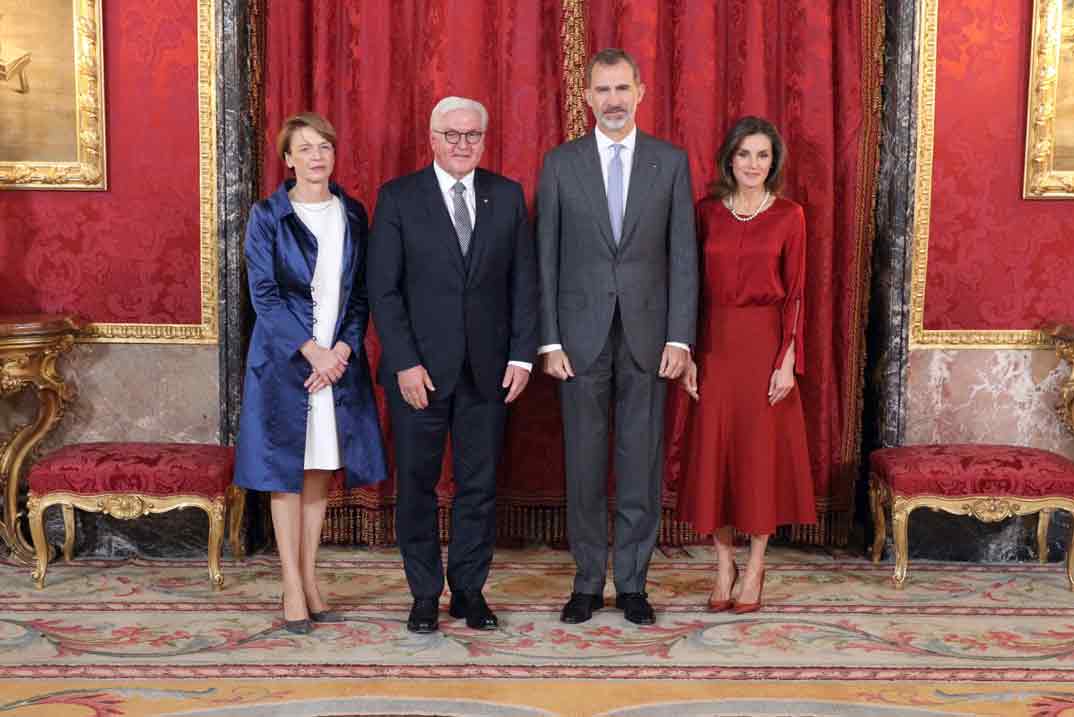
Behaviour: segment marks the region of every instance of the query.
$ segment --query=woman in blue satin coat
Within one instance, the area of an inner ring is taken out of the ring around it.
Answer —
[[[348,488],[375,483],[386,478],[384,451],[363,342],[370,312],[364,281],[368,224],[365,209],[330,180],[335,158],[336,132],[324,118],[310,112],[289,117],[280,132],[277,148],[281,159],[294,171],[295,179],[285,181],[273,195],[251,207],[244,249],[251,299],[257,317],[248,352],[237,451],[235,483],[243,488],[271,492],[271,512],[282,572],[284,628],[294,633],[309,633],[313,623],[339,621],[341,616],[328,609],[315,580],[315,562],[333,473],[342,467]]]

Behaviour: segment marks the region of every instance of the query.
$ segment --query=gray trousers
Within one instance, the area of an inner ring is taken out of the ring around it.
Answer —
[[[656,542],[660,520],[663,461],[664,408],[667,387],[664,379],[637,366],[625,341],[618,310],[604,347],[597,359],[585,372],[563,382],[560,389],[564,428],[568,537],[576,568],[573,591],[600,595],[605,583],[608,547],[607,479],[608,471],[610,409],[614,400],[614,467],[616,478],[613,573],[617,593],[644,592],[649,561]]]

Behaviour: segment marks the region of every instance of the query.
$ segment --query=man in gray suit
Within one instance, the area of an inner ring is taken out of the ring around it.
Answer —
[[[602,606],[608,550],[606,489],[610,406],[614,403],[616,506],[613,568],[617,608],[623,609],[627,621],[650,625],[656,620],[645,590],[648,563],[657,538],[660,516],[666,381],[677,379],[685,369],[695,337],[698,285],[697,250],[688,160],[683,150],[636,130],[635,111],[645,92],[635,61],[624,50],[605,49],[592,58],[587,69],[586,100],[596,117],[596,131],[551,150],[545,157],[538,190],[538,259],[540,288],[541,344],[545,372],[560,380],[565,443],[569,543],[577,566],[572,593],[560,616],[564,623],[586,622]]]

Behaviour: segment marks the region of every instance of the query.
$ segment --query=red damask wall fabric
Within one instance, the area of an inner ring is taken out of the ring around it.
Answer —
[[[96,322],[200,324],[197,48],[197,0],[109,0],[103,14],[103,29],[109,190],[104,192],[0,191],[0,312],[72,312]],[[10,91],[5,83],[0,92]]]
[[[1033,3],[1022,0],[964,0],[939,3],[932,200],[923,327],[936,330],[1002,330],[1039,328],[1043,321],[1074,317],[1074,295],[1070,278],[1074,273],[1074,205],[1069,201],[1021,200]]]
[[[695,192],[700,197],[713,172],[714,156],[725,130],[743,113],[766,114],[783,129],[790,151],[787,194],[805,206],[809,234],[807,372],[803,388],[819,507],[826,517],[840,513],[847,524],[857,460],[865,282],[870,249],[878,116],[880,0],[591,0],[585,4],[589,47],[623,46],[638,58],[648,90],[638,116],[644,130],[683,145],[690,153]],[[283,167],[271,151],[279,124],[288,114],[312,107],[333,120],[341,137],[336,178],[370,209],[380,182],[431,162],[427,139],[428,115],[435,101],[445,94],[467,94],[487,104],[492,117],[490,144],[482,165],[522,181],[531,202],[543,152],[566,139],[560,0],[399,0],[389,13],[376,1],[307,0],[291,3],[267,3],[265,68],[265,194],[283,178]],[[511,513],[510,521],[561,521],[564,485],[558,397],[551,382],[538,373],[511,416],[499,498],[501,506],[549,510]],[[674,505],[679,427],[686,414],[674,405],[669,413],[669,460],[667,505]],[[386,505],[395,490],[391,484],[349,496],[335,494],[333,504]],[[507,531],[511,536],[563,536],[563,530],[513,524]],[[817,541],[833,539],[829,526],[806,537]],[[374,336],[367,343],[374,361],[379,352]]]

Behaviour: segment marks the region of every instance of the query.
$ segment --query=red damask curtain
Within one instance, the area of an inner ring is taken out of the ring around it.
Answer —
[[[577,117],[583,99],[575,87],[587,49],[620,45],[638,57],[648,92],[638,114],[641,128],[686,147],[691,157],[695,193],[700,197],[713,174],[714,156],[724,132],[741,114],[765,114],[782,129],[789,148],[787,194],[805,206],[809,231],[807,373],[803,386],[821,524],[795,536],[811,542],[846,542],[858,458],[864,318],[875,183],[882,10],[880,0],[395,0],[388,5],[377,0],[307,0],[265,4],[263,192],[270,193],[284,176],[273,150],[275,132],[288,114],[310,108],[327,115],[340,133],[336,179],[371,210],[380,183],[431,162],[427,138],[429,111],[441,96],[460,93],[483,101],[492,116],[484,166],[521,181],[531,202],[543,152],[568,138],[568,117]],[[558,401],[552,382],[537,374],[511,415],[499,494],[501,537],[558,541],[565,539],[563,464]],[[391,511],[395,486],[390,483],[374,489],[333,493],[326,538],[337,541],[384,542],[394,539]],[[689,411],[673,390],[669,422],[668,486],[663,539],[674,542],[693,538],[689,526],[676,524],[672,510],[681,426]],[[440,494],[451,495],[450,473],[446,464]],[[366,345],[374,362],[380,353],[373,334]]]

